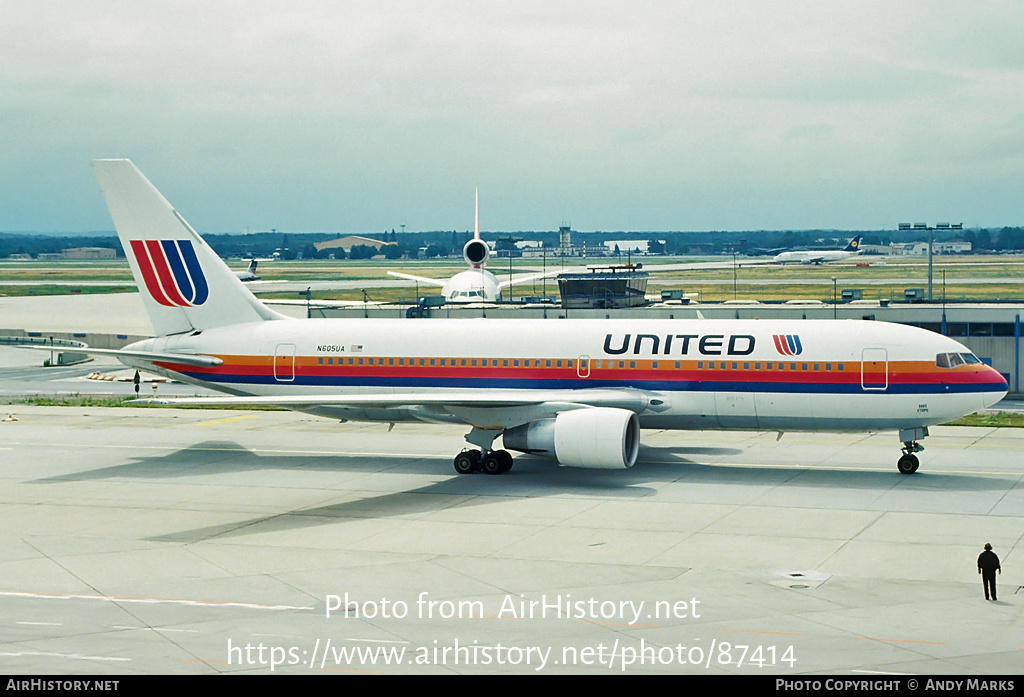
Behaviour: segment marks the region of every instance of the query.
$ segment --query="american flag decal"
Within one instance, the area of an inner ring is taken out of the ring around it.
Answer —
[[[778,353],[788,356],[795,356],[802,353],[802,346],[798,335],[773,335],[774,344]]]

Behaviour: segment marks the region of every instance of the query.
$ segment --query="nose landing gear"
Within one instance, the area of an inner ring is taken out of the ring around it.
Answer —
[[[903,454],[898,461],[897,466],[899,473],[907,475],[915,473],[919,467],[919,461],[915,454],[924,450],[924,447],[918,443],[918,439],[923,439],[929,435],[927,426],[917,428],[899,430],[899,437],[904,446],[902,450]]]
[[[903,454],[898,461],[897,467],[900,473],[909,475],[915,473],[919,467],[919,460],[914,453],[923,451],[925,448],[915,441],[904,442]]]

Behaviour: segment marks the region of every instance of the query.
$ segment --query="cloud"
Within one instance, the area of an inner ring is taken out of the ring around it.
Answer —
[[[866,216],[816,208],[810,221],[806,202],[821,192],[825,165],[830,183],[865,197],[858,207],[879,219],[903,219],[891,197],[876,194],[880,182],[905,200],[944,203],[967,175],[1009,195],[1006,180],[1021,175],[1022,14],[1016,2],[862,2],[839,7],[805,0],[696,2],[339,2],[66,2],[11,0],[0,7],[0,128],[8,145],[0,155],[0,202],[9,217],[0,227],[50,229],[110,227],[86,163],[93,157],[130,156],[204,229],[231,230],[253,227],[363,231],[396,227],[396,217],[413,229],[464,227],[463,194],[479,184],[491,193],[492,228],[550,228],[565,217],[597,229],[657,229],[863,226]],[[1022,203],[1009,196],[961,199],[965,214],[1000,225],[1020,219]],[[57,196],[62,205],[38,206]]]

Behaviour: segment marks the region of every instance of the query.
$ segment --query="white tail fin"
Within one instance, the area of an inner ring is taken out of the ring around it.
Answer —
[[[134,165],[127,159],[93,161],[93,166],[112,218],[156,334],[161,336],[241,323],[284,318],[261,303]]]

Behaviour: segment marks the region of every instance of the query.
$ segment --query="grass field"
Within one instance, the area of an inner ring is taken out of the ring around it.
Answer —
[[[865,300],[902,300],[904,289],[927,286],[927,259],[862,257],[853,262],[823,265],[793,265],[755,264],[745,258],[736,259],[736,268],[678,270],[666,266],[711,261],[729,265],[730,258],[641,257],[632,261],[639,261],[650,275],[648,294],[656,297],[661,290],[680,289],[706,301],[745,300],[770,301],[803,300],[829,301],[844,288],[860,288]],[[365,288],[375,301],[415,301],[416,288],[375,287],[374,281],[389,279],[387,270],[397,270],[425,277],[443,279],[466,269],[460,257],[435,260],[327,260],[263,262],[257,270],[263,281],[367,281]],[[126,259],[88,261],[0,262],[0,296],[51,295],[132,291],[131,274]],[[1014,255],[936,256],[933,266],[933,298],[950,302],[966,300],[1024,300],[1024,256]],[[514,295],[557,295],[557,282],[552,278],[515,286]],[[353,301],[363,300],[362,290],[314,292],[313,299]],[[514,274],[540,271],[545,266],[540,260],[513,260]],[[507,278],[508,263],[496,258],[487,268],[501,279]],[[269,299],[295,299],[295,293],[259,293]],[[625,261],[608,258],[588,261],[592,265],[607,265]],[[549,259],[546,267],[549,271],[561,268],[561,260]],[[234,270],[245,270],[246,262],[236,261],[229,264]],[[573,259],[570,263],[578,268],[585,260]],[[75,281],[97,285],[74,286]],[[418,294],[425,295],[428,289],[421,286]],[[28,281],[41,285],[17,285]]]

